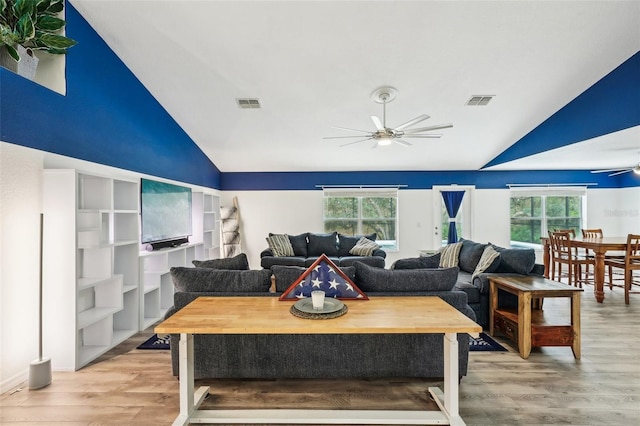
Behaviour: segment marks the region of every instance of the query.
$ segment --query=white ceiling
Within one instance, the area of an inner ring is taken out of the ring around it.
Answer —
[[[636,1],[469,1],[253,1],[161,1],[69,0],[211,160],[222,172],[258,171],[473,170],[478,170],[640,49],[640,2]],[[578,169],[628,167],[640,159],[640,127],[501,165],[492,169]],[[413,146],[406,148],[396,144],[373,150],[371,141],[340,148],[345,139],[323,140],[323,136],[343,136],[349,134],[331,126],[374,130],[370,115],[382,116],[382,106],[371,101],[370,92],[383,85],[393,85],[400,94],[387,108],[387,125],[391,128],[424,113],[432,116],[418,127],[452,122],[455,127],[441,131],[441,139],[411,139]],[[236,106],[236,98],[259,97],[262,109],[242,110]],[[473,95],[496,95],[487,107],[468,107],[464,103]]]

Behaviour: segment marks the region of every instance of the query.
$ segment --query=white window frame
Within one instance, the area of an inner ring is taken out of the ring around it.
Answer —
[[[581,206],[580,227],[584,228],[586,224],[586,220],[587,194],[586,187],[559,187],[551,189],[544,187],[539,188],[533,187],[514,187],[510,188],[509,219],[511,222],[511,198],[518,197],[541,197],[541,210],[542,214],[541,221],[541,237],[548,235],[548,229],[546,211],[546,197],[581,197]],[[538,249],[542,247],[542,243],[536,244],[537,243],[522,242],[511,240],[511,247],[522,247]],[[511,228],[509,234],[511,237]]]
[[[385,240],[377,239],[376,242],[380,245],[382,249],[388,252],[392,252],[399,251],[399,207],[398,188],[325,188],[323,191],[323,228],[326,221],[324,206],[324,198],[334,198],[341,197],[345,198],[354,197],[358,199],[357,226],[357,234],[360,235],[364,234],[362,227],[363,222],[362,213],[362,198],[369,197],[395,198],[396,202],[395,229],[396,240]],[[337,218],[329,218],[329,220],[334,220]]]

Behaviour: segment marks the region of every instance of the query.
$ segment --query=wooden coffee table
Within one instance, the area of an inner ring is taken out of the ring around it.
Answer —
[[[532,346],[571,346],[575,358],[580,360],[580,293],[584,289],[573,287],[541,277],[534,276],[512,277],[493,276],[489,278],[490,284],[490,335],[494,336],[494,331],[498,330],[517,343],[520,356],[525,359],[529,356]],[[569,324],[550,325],[545,319],[543,309],[532,310],[532,300],[549,297],[571,297],[571,320]],[[507,308],[498,306],[498,289],[518,296],[518,308]]]
[[[164,334],[180,334],[179,353],[180,385],[180,412],[173,425],[183,425],[191,423],[330,424],[442,424],[465,425],[459,414],[458,399],[458,348],[457,333],[467,333],[474,337],[478,337],[481,327],[438,297],[378,297],[365,301],[346,301],[349,311],[339,318],[318,320],[301,319],[289,314],[290,302],[283,302],[274,297],[200,297],[156,327],[154,332]],[[300,410],[296,409],[250,410],[197,410],[209,391],[209,387],[203,386],[194,392],[193,334],[377,334],[383,333],[444,333],[444,392],[437,388],[428,388],[440,411],[354,410]]]

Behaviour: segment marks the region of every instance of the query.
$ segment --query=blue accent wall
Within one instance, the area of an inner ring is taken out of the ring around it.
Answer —
[[[608,178],[607,174],[593,174],[588,171],[393,171],[382,172],[316,172],[222,173],[222,187],[226,190],[307,190],[322,189],[318,186],[347,185],[355,186],[396,185],[406,185],[408,189],[429,189],[436,185],[474,185],[479,189],[506,189],[508,184],[534,184],[542,186],[552,184],[596,184],[588,188],[615,188],[640,186],[640,176],[629,173]]]
[[[11,143],[141,173],[222,190],[314,190],[320,185],[407,185],[409,189],[427,189],[435,185],[474,185],[478,188],[506,188],[507,184],[597,183],[596,188],[640,187],[640,177],[630,173],[611,178],[603,174],[595,175],[585,171],[438,171],[222,173],[168,114],[74,8],[66,2],[67,35],[80,42],[68,54],[66,60],[67,96],[62,96],[0,67],[0,140]],[[496,164],[631,126],[640,124],[640,54],[636,54],[490,163]],[[603,106],[595,112],[591,107],[595,103]]]
[[[483,167],[488,167],[564,146],[640,125],[640,51],[631,57],[576,98],[558,111]]]
[[[67,96],[62,96],[0,67],[0,140],[45,151],[115,167],[192,184],[220,189],[220,171],[160,105],[74,8],[66,1],[67,35],[80,42],[68,52],[66,60]]]

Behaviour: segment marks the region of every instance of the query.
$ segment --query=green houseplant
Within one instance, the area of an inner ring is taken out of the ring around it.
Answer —
[[[63,0],[0,0],[0,50],[4,49],[17,63],[21,59],[18,49],[18,45],[27,50],[41,50],[54,54],[65,54],[67,49],[78,43],[74,40],[59,34],[65,25],[65,21],[57,16],[64,8]]]

